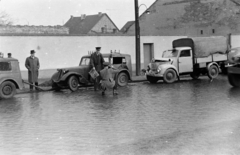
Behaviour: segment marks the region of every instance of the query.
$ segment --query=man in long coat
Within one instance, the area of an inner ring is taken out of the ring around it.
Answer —
[[[30,51],[31,56],[26,58],[25,65],[28,70],[28,79],[29,83],[33,84],[34,85],[38,86],[38,77],[39,73],[38,71],[40,67],[39,59],[35,56],[35,51],[33,50]],[[33,90],[33,86],[31,84],[30,86],[30,90]]]
[[[100,72],[103,68],[103,63],[105,62],[101,53],[100,54],[101,47],[96,47],[96,51],[91,55],[91,59],[90,64],[92,68],[93,69],[95,69],[100,75]],[[95,79],[94,80],[94,90],[96,91],[98,88],[100,80],[100,76],[99,76]]]
[[[103,95],[105,95],[105,91],[108,89],[113,89],[113,95],[117,95],[118,93],[116,92],[117,88],[117,84],[113,78],[115,74],[116,74],[120,71],[116,69],[115,69],[111,67],[110,67],[108,62],[104,62],[103,65],[104,65],[104,69],[100,71],[101,79],[102,77],[100,84],[101,82],[102,94]]]

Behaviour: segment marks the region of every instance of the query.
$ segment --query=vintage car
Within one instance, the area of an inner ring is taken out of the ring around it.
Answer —
[[[91,54],[84,56],[81,58],[79,66],[74,67],[57,69],[57,72],[53,74],[52,78],[52,88],[56,90],[59,90],[64,88],[68,88],[72,91],[76,91],[80,85],[81,86],[92,85],[93,81],[89,73],[91,69],[90,62],[90,60]],[[127,82],[132,79],[132,71],[131,56],[127,54],[117,53],[102,53],[103,57],[106,62],[110,62],[110,64],[112,64],[115,69],[119,69],[120,71],[115,77],[116,81],[119,86],[125,86],[129,83]]]
[[[19,63],[17,59],[11,58],[0,58],[0,98],[6,99],[14,96],[16,92],[16,89],[23,89],[24,86],[23,83],[19,66]]]

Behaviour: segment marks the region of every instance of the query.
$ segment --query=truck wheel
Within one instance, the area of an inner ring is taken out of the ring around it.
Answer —
[[[193,78],[191,79],[197,80],[199,78],[200,74],[199,72],[193,72],[189,75]]]
[[[228,80],[230,84],[234,87],[240,87],[240,74],[228,74]]]
[[[121,72],[117,77],[117,84],[122,87],[127,85],[129,80],[128,76],[125,72]]]
[[[147,79],[150,83],[154,84],[158,82],[157,81],[160,79],[158,77],[148,76],[147,74]]]
[[[6,99],[9,98],[13,97],[16,93],[16,88],[15,84],[9,81],[7,81],[3,82],[0,86],[0,98]]]
[[[219,68],[215,65],[211,65],[209,69],[207,74],[210,79],[213,79],[217,77],[219,73]]]
[[[70,76],[70,78],[68,80],[68,85],[70,90],[74,92],[75,91],[79,88],[78,87],[79,82],[77,77],[75,76]]]
[[[177,76],[175,71],[172,69],[168,69],[164,74],[163,79],[165,83],[172,83],[176,80]]]

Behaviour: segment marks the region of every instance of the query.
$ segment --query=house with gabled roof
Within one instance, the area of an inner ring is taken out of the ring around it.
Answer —
[[[79,17],[75,17],[71,16],[69,20],[64,24],[64,26],[69,28],[69,33],[70,35],[73,34],[79,35],[84,34],[82,35],[93,34],[98,34],[115,33],[119,32],[119,30],[115,24],[106,13],[103,13],[99,12],[98,14],[92,15],[86,15],[84,14]]]
[[[221,35],[225,35],[230,33],[235,34],[240,32],[240,0],[156,0],[146,11],[141,14],[139,18],[140,28],[140,34],[147,36],[200,36]],[[133,23],[128,29],[125,33],[129,35],[135,35],[135,23]]]
[[[125,33],[126,33],[131,26],[136,22],[134,21],[129,21],[121,28],[120,32]]]

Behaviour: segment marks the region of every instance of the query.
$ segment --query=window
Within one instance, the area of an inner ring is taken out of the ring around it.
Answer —
[[[181,51],[180,57],[190,57],[191,55],[190,50],[185,50]]]
[[[125,57],[113,57],[113,64],[121,64],[126,63]]]
[[[11,63],[9,62],[0,62],[0,71],[10,71],[11,69]]]
[[[201,30],[201,34],[203,34],[203,30]]]
[[[215,33],[215,29],[212,29],[212,33],[214,34]]]
[[[90,58],[83,58],[80,64],[81,65],[89,65],[90,63]]]

